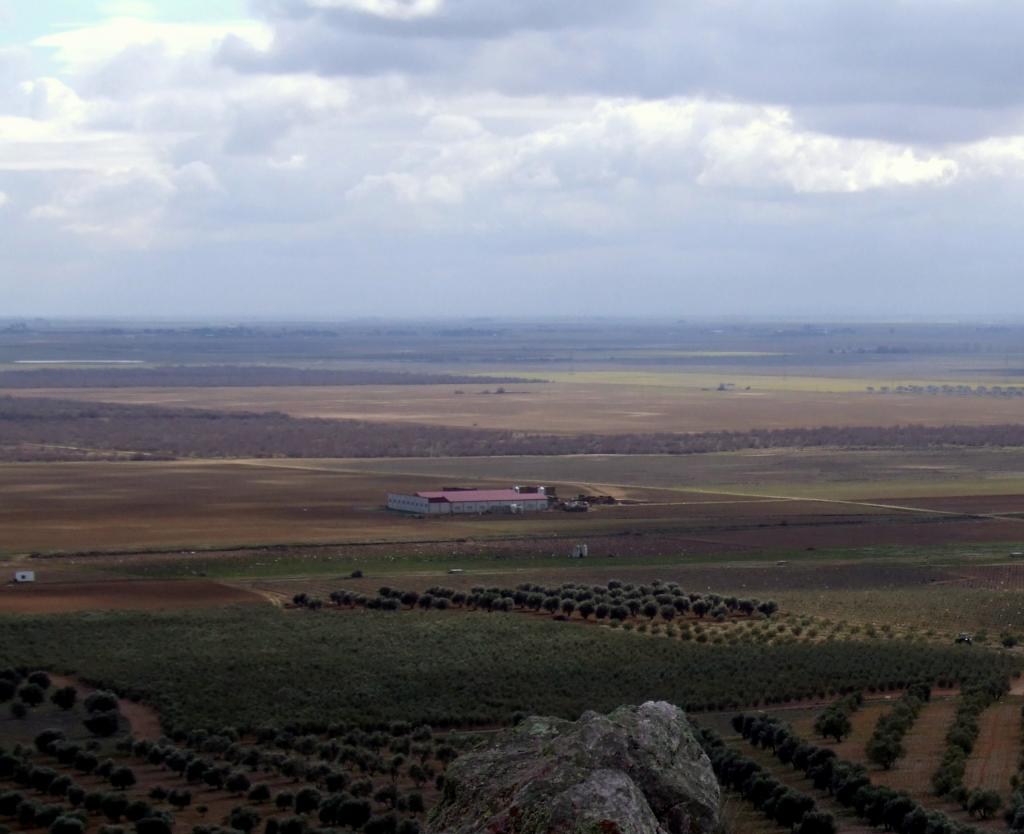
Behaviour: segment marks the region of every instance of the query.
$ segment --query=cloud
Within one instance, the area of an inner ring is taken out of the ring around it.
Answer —
[[[99,22],[40,37],[33,41],[34,46],[52,51],[53,57],[64,70],[75,74],[92,69],[133,47],[157,45],[162,52],[171,57],[181,57],[191,52],[208,53],[228,36],[240,39],[257,48],[267,48],[273,35],[267,26],[252,20],[228,21],[220,23],[191,23],[165,22],[127,16],[110,18]]]
[[[108,0],[99,5],[99,10],[105,17],[115,17],[154,18],[158,16],[158,8],[154,3],[147,0]]]
[[[656,99],[695,96],[784,106],[811,129],[860,137],[902,140],[912,135],[906,107],[922,115],[915,139],[936,142],[977,138],[986,130],[1012,131],[1024,99],[1024,87],[1009,80],[1024,76],[1024,57],[1016,36],[1024,27],[1024,6],[992,0],[965,3],[960,0],[869,0],[854,4],[808,0],[774,0],[753,4],[730,0],[639,0],[629,4],[599,0],[554,3],[537,0],[446,0],[442,2],[389,2],[385,0],[279,0],[263,7],[276,36],[268,50],[224,56],[240,68],[348,75],[402,73],[437,88],[500,92],[515,95],[565,94]]]
[[[112,285],[121,304],[181,311],[201,296],[222,309],[331,313],[532,311],[541,300],[554,312],[725,310],[738,299],[760,311],[796,304],[882,309],[900,303],[980,309],[997,295],[1024,302],[1016,282],[1017,215],[1024,175],[1024,124],[1016,47],[1008,49],[1016,7],[977,0],[978,22],[952,1],[857,4],[720,0],[563,0],[256,0],[261,19],[169,24],[147,7],[109,6],[106,16],[0,52],[0,181],[7,196],[1,244],[17,272],[59,282],[73,274],[85,300]],[[27,308],[47,301],[0,276],[0,289]]]
[[[411,20],[436,15],[442,8],[444,0],[310,0],[310,7],[316,9],[348,10],[393,20]]]

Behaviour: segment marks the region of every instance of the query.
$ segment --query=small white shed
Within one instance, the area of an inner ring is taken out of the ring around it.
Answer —
[[[14,581],[17,583],[28,583],[35,582],[36,576],[34,571],[25,570],[25,571],[15,571]]]

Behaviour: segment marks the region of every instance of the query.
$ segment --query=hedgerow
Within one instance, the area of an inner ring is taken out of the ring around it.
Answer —
[[[358,609],[341,616],[295,616],[275,609],[245,608],[160,613],[118,612],[0,619],[0,664],[74,673],[91,685],[154,704],[168,729],[235,725],[240,729],[287,722],[306,722],[317,727],[338,720],[367,727],[402,720],[438,726],[473,726],[507,721],[517,711],[575,718],[585,709],[609,710],[625,702],[665,699],[691,711],[733,709],[864,690],[894,690],[918,679],[942,686],[968,684],[1016,672],[1016,662],[1007,656],[893,640],[882,644],[848,643],[724,646],[653,639],[610,629],[565,626],[547,619],[506,615],[433,617],[416,612],[390,613]]]

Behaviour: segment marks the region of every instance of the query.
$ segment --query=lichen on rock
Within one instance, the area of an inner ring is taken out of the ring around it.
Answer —
[[[576,722],[546,717],[530,717],[500,734],[487,746],[461,756],[447,768],[443,798],[431,813],[427,830],[435,834],[705,834],[717,828],[720,787],[683,711],[666,702],[648,702],[638,706],[623,706],[606,715],[588,711]]]

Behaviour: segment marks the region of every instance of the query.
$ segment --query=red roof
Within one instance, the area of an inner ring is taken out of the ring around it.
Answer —
[[[434,500],[453,502],[490,502],[507,501],[514,502],[548,500],[546,495],[535,493],[519,493],[512,489],[495,489],[493,490],[472,490],[438,491],[416,492],[418,497]]]

